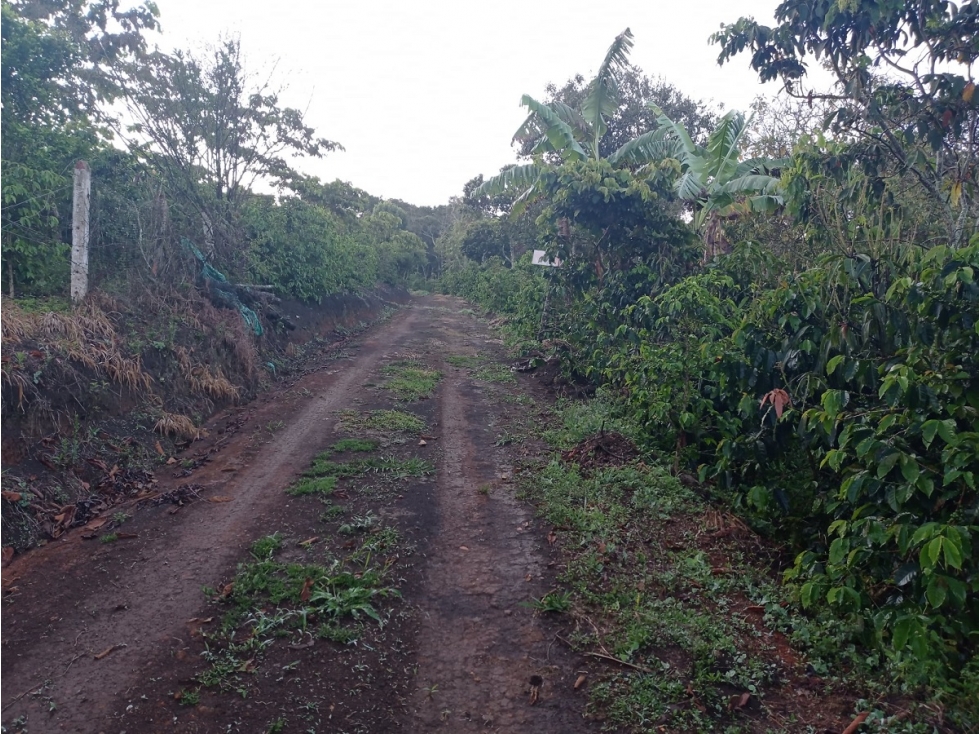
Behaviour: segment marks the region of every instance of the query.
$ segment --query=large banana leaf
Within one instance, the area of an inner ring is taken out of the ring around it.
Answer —
[[[524,95],[521,100],[521,104],[525,106],[541,119],[543,131],[553,150],[559,153],[564,160],[573,160],[584,159],[589,156],[575,138],[572,128],[553,110],[547,105],[539,102],[528,95]]]
[[[706,175],[716,181],[726,181],[734,176],[738,167],[741,150],[740,144],[749,124],[743,114],[735,110],[731,110],[722,117],[717,127],[710,135],[706,149],[707,166]]]
[[[688,201],[695,202],[702,198],[705,192],[705,187],[702,180],[693,171],[689,170],[679,177],[675,185],[678,197],[683,200]]]
[[[783,197],[776,195],[766,194],[749,197],[747,200],[751,211],[759,213],[771,213],[779,209],[784,203]]]
[[[594,159],[599,159],[599,142],[607,131],[606,118],[610,117],[617,109],[619,98],[617,79],[619,74],[628,64],[628,55],[633,45],[633,35],[628,27],[623,33],[616,37],[609,49],[595,77],[589,84],[581,108],[581,115],[590,127]]]
[[[609,155],[607,160],[613,165],[624,164],[632,164],[643,165],[651,161],[667,158],[675,158],[679,153],[679,144],[670,136],[665,128],[660,127],[631,140]]]
[[[545,167],[541,164],[534,162],[516,166],[504,170],[499,174],[485,181],[473,191],[477,195],[486,195],[491,196],[498,195],[513,189],[534,189]],[[524,190],[523,196],[528,193]]]
[[[576,138],[580,140],[588,139],[589,134],[589,126],[587,122],[580,112],[572,107],[558,100],[555,100],[548,104],[552,110],[573,129],[576,134]]]
[[[658,127],[668,130],[676,139],[680,143],[682,156],[691,157],[702,157],[703,153],[702,149],[694,143],[685,129],[680,125],[671,120],[659,106],[654,103],[650,103],[649,106],[657,116],[657,123]],[[683,162],[680,156],[676,156]]]
[[[724,193],[735,194],[755,193],[768,194],[774,194],[778,189],[780,179],[768,175],[751,173],[728,181],[719,186],[717,190]]]

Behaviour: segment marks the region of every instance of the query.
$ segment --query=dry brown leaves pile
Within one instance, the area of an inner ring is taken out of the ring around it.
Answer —
[[[628,463],[637,457],[639,453],[634,443],[619,433],[603,431],[584,440],[571,449],[562,453],[562,458],[565,462],[578,464],[583,473],[607,466],[620,466]]]

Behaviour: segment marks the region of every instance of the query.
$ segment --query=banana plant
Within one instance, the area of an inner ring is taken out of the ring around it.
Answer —
[[[742,143],[752,120],[734,109],[724,115],[704,146],[695,144],[685,129],[666,115],[658,106],[650,104],[658,116],[657,132],[663,131],[672,143],[672,157],[679,163],[681,174],[675,184],[677,196],[693,206],[695,228],[700,231],[705,243],[705,262],[727,250],[729,244],[724,234],[723,223],[750,212],[772,213],[784,203],[780,190],[780,178],[774,174],[786,161],[759,158],[740,161]]]
[[[542,176],[562,163],[588,159],[600,160],[600,142],[608,130],[608,120],[614,115],[619,103],[619,76],[628,66],[628,55],[633,45],[633,35],[628,28],[614,40],[596,74],[589,84],[579,110],[557,101],[546,104],[524,94],[520,104],[529,110],[529,115],[514,135],[513,141],[535,141],[531,150],[532,162],[512,167],[483,183],[476,191],[482,195],[496,195],[515,188],[522,191],[513,204],[512,214],[517,215],[540,195]],[[675,146],[664,131],[656,130],[645,134],[625,144],[606,158],[615,166],[641,166],[655,160],[669,156]]]

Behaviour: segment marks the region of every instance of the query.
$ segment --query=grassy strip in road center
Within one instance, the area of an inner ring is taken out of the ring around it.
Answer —
[[[372,527],[376,539],[371,535],[365,536],[358,549],[342,560],[325,555],[310,562],[278,560],[285,544],[283,536],[278,533],[256,540],[251,547],[251,559],[239,564],[233,580],[218,590],[205,590],[224,613],[216,630],[208,631],[202,626],[206,647],[202,655],[207,665],[195,678],[201,687],[235,692],[244,697],[248,694],[249,681],[245,674],[254,672],[278,637],[304,644],[313,637],[346,644],[356,641],[363,632],[363,624],[372,621],[383,628],[391,612],[385,600],[400,597],[400,592],[391,584],[390,561],[380,562],[382,555],[391,551],[399,539],[393,528]],[[179,691],[174,696],[183,703],[195,704],[200,698],[200,688]],[[313,551],[305,544],[300,554],[308,557]]]

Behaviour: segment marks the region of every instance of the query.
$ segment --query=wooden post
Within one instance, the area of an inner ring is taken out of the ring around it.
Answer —
[[[72,302],[76,305],[86,297],[88,289],[88,270],[89,218],[91,183],[91,173],[86,161],[77,161],[74,172],[71,271],[71,285],[70,289]]]

